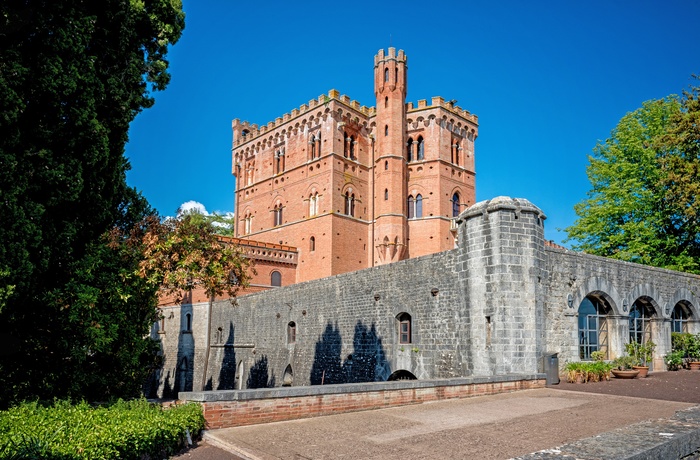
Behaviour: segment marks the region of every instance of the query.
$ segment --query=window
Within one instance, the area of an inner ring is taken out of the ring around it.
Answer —
[[[354,217],[355,203],[355,195],[350,193],[350,191],[348,191],[345,195],[345,213],[346,215]]]
[[[631,307],[629,315],[629,323],[630,343],[635,342],[643,344],[651,339],[651,324],[650,320],[652,315],[647,307],[646,303],[639,298]]]
[[[252,216],[249,210],[245,215],[244,220],[244,234],[250,234],[252,231]]]
[[[282,286],[282,278],[281,273],[277,271],[273,271],[271,274],[271,286],[276,287],[278,287]]]
[[[459,147],[459,142],[457,139],[453,139],[452,142],[452,163],[456,165],[460,165],[460,159],[459,152],[461,149],[460,145]]]
[[[356,143],[354,135],[352,136],[350,136],[349,147],[349,158],[354,160],[355,158],[355,154],[354,147]]]
[[[387,68],[385,68],[384,73],[384,81],[387,82],[389,81],[389,69]]]
[[[452,217],[458,217],[460,213],[460,198],[459,193],[454,193],[453,197],[452,198]]]
[[[607,354],[607,344],[608,338],[606,308],[602,302],[595,298],[591,297],[587,297],[581,303],[579,307],[578,316],[579,354],[580,360],[591,360],[591,353],[595,351],[603,351]]]
[[[388,136],[389,131],[388,126],[389,125],[385,125],[385,136]]]
[[[294,321],[288,323],[287,328],[287,343],[290,344],[294,344],[296,341],[296,325]]]
[[[407,313],[402,313],[397,316],[398,326],[399,344],[408,344],[412,343],[411,316]]]
[[[314,193],[310,196],[309,201],[309,216],[313,216],[317,215],[318,211],[318,193]]]
[[[310,136],[309,145],[311,159],[314,159],[316,155],[316,145],[315,138],[312,134],[312,136]]]
[[[389,194],[388,189],[385,189],[384,195],[384,199],[387,200],[388,200]]]
[[[684,307],[680,302],[674,308],[671,317],[671,332],[677,332],[681,333],[688,332],[688,318],[689,316]]]
[[[418,218],[422,218],[422,195],[417,193],[415,200],[413,196],[408,196],[408,219]]]
[[[418,145],[417,148],[417,160],[420,161],[424,159],[424,141],[422,137],[423,136],[419,136],[417,140]]]
[[[316,247],[315,241],[315,237],[311,236],[309,241],[311,242],[309,244],[310,248],[310,252],[314,252]]]
[[[388,106],[388,97],[385,97],[385,108],[389,107]]]
[[[281,204],[281,203],[276,205],[273,211],[273,226],[278,226],[282,225],[282,220],[283,216],[282,212],[283,208]]]
[[[407,144],[407,161],[409,162],[413,161],[413,139],[409,137]]]
[[[277,151],[276,151],[274,155],[274,174],[279,174],[283,172],[284,172],[285,167],[284,150],[282,149]]]
[[[387,170],[388,170],[388,160],[385,160],[385,162],[384,169]]]
[[[349,148],[350,138],[346,132],[344,132],[344,157],[349,157]]]

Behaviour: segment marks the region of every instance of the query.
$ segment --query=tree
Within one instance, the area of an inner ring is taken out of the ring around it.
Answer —
[[[68,396],[98,398],[133,394],[142,362],[149,359],[149,343],[145,338],[153,313],[154,288],[133,274],[139,261],[132,255],[106,246],[105,232],[116,226],[125,230],[153,213],[143,198],[126,185],[125,175],[129,166],[124,154],[129,124],[140,111],[154,104],[149,91],[164,89],[169,81],[167,49],[179,39],[185,23],[179,0],[108,0],[97,2],[85,0],[11,0],[0,3],[0,167],[0,274],[0,292],[6,297],[0,313],[3,329],[13,335],[5,340],[17,351],[0,361],[0,406],[25,398],[44,398]]]
[[[606,141],[596,146],[587,171],[592,187],[587,199],[574,206],[579,219],[567,229],[568,239],[578,241],[571,247],[585,252],[638,263],[678,270],[694,272],[700,271],[699,246],[697,227],[693,228],[688,219],[683,220],[669,178],[672,151],[676,159],[680,157],[679,152],[688,152],[678,139],[683,138],[685,130],[679,123],[687,115],[686,98],[681,102],[677,97],[671,96],[664,99],[645,102],[641,108],[624,116]],[[679,133],[675,139],[669,135],[674,132]]]

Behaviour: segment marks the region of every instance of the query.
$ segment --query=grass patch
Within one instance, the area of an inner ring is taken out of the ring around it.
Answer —
[[[187,444],[187,436],[196,437],[204,427],[204,418],[200,406],[196,404],[186,404],[164,409],[143,399],[127,401],[120,400],[109,405],[95,407],[84,402],[76,404],[57,400],[51,407],[35,403],[25,403],[0,413],[0,459],[142,459],[167,457],[181,450]]]

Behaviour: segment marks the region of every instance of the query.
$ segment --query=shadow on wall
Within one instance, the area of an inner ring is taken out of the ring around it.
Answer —
[[[264,388],[271,388],[275,387],[275,378],[274,371],[270,377],[269,375],[268,360],[264,354],[250,369],[246,385],[247,389]]]
[[[315,354],[310,376],[310,383],[314,385],[384,381],[391,375],[391,367],[386,357],[381,338],[377,334],[374,322],[369,328],[359,320],[355,327],[353,342],[353,353],[342,359],[341,355],[342,347],[342,340],[338,327],[328,323],[315,348]]]
[[[234,337],[235,333],[233,324],[230,321],[228,336],[224,345],[223,357],[220,370],[217,388],[217,390],[231,390],[236,389],[236,355],[234,347]]]

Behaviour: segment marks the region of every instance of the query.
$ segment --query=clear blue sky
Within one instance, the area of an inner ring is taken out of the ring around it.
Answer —
[[[234,179],[231,173],[231,119],[238,118],[262,125],[334,88],[367,106],[373,106],[373,55],[391,45],[406,52],[409,66],[408,102],[440,95],[479,116],[479,137],[476,142],[477,201],[501,195],[527,198],[547,213],[546,237],[559,243],[567,235],[559,230],[575,222],[574,204],[585,198],[590,186],[584,170],[596,141],[606,139],[621,117],[647,101],[683,91],[692,83],[690,75],[700,73],[700,0],[646,1],[455,1],[253,2],[243,3],[226,0],[183,0],[187,26],[180,41],[170,50],[172,81],[166,91],[155,94],[156,106],[140,114],[132,125],[127,152],[132,168],[128,175],[128,183],[140,190],[161,215],[173,215],[180,205],[192,199],[203,204],[209,212],[230,212],[234,206]]]

